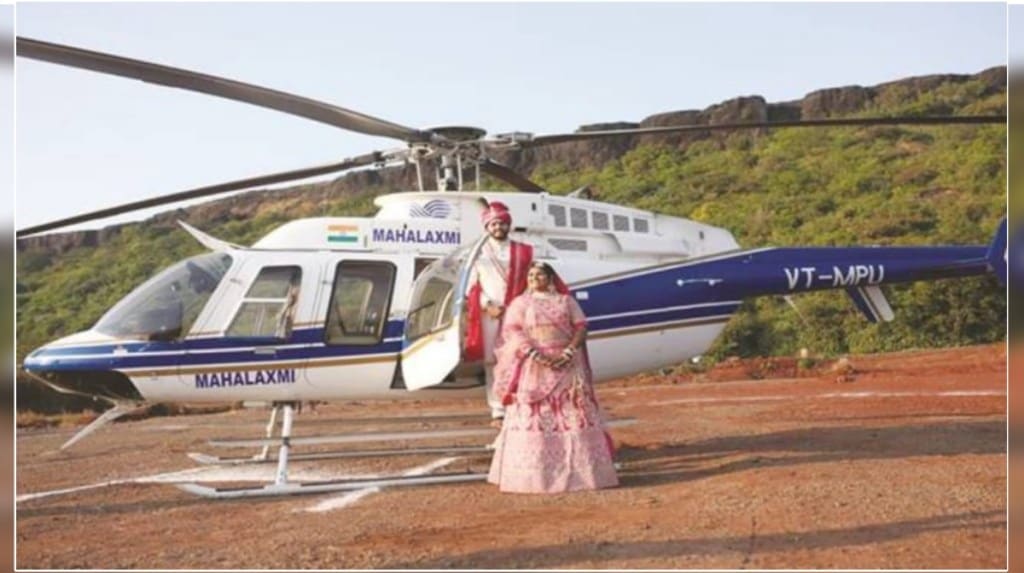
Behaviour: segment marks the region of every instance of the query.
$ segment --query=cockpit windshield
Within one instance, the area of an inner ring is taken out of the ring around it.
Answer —
[[[93,329],[112,336],[138,337],[150,340],[173,340],[186,334],[231,265],[232,258],[224,253],[207,253],[184,260],[166,269],[143,284],[123,299],[102,317]]]

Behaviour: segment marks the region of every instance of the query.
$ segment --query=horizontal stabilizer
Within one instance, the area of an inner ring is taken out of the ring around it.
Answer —
[[[875,323],[882,321],[888,322],[893,320],[894,316],[893,311],[880,287],[871,284],[871,286],[857,287],[845,289],[854,303],[870,322]]]

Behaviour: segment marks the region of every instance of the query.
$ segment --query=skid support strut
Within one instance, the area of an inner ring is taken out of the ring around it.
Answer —
[[[290,442],[293,422],[294,408],[294,403],[284,403],[280,406],[283,410],[283,414],[281,434],[281,443],[278,453],[278,464],[275,479],[275,486],[281,486],[287,484],[287,476],[289,452],[291,446]]]
[[[264,444],[261,452],[253,457],[254,460],[259,461],[266,461],[268,458],[270,445],[269,441],[273,436],[277,415],[280,408],[280,404],[275,402],[272,407],[269,421],[266,427],[265,435],[268,442]]]

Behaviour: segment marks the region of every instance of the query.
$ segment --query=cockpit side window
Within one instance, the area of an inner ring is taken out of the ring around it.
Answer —
[[[102,317],[93,329],[105,334],[122,337],[139,337],[150,340],[174,340],[187,334],[209,299],[231,266],[232,258],[226,253],[207,253],[190,258],[171,266],[137,288]]]
[[[396,267],[389,263],[369,261],[342,261],[337,267],[325,328],[325,342],[330,345],[370,345],[379,343],[382,339],[389,311]]]
[[[230,336],[245,337],[264,337],[286,339],[290,337],[296,308],[299,296],[302,272],[299,266],[267,266],[261,270],[247,292],[226,334]]]

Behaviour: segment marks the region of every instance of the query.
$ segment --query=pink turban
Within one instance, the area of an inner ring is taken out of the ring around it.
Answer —
[[[504,203],[495,201],[490,203],[488,207],[481,213],[481,220],[484,227],[494,220],[501,220],[507,224],[511,224],[512,218],[507,206]]]

